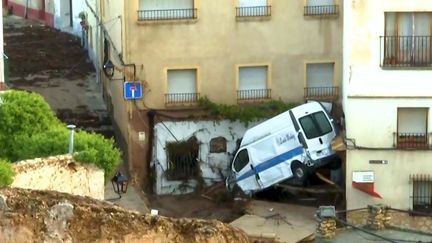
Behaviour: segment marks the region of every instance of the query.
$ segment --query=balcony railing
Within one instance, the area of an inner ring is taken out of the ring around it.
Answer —
[[[256,17],[267,16],[271,16],[271,6],[254,6],[252,7],[236,7],[236,17]]]
[[[431,36],[380,36],[381,54],[381,65],[385,67],[430,67],[432,63],[432,59]]]
[[[238,90],[237,93],[237,100],[240,101],[253,101],[260,100],[271,99],[271,89],[252,89],[250,90]]]
[[[152,10],[139,10],[138,13],[138,20],[141,21],[147,21],[168,20],[173,20],[192,19],[196,19],[197,17],[197,9],[192,8],[190,9],[174,9]]]
[[[430,139],[430,134],[426,133],[394,133],[395,136],[396,148],[401,149],[428,149],[430,148],[430,144],[429,137]]]
[[[307,16],[323,16],[334,15],[338,15],[338,9],[339,11],[338,5],[323,5],[321,6],[305,6],[304,9],[304,15]]]
[[[190,104],[197,103],[199,98],[199,93],[172,93],[170,94],[165,94],[165,103],[166,105],[185,104]]]
[[[304,88],[304,98],[306,99],[310,99],[329,100],[334,100],[338,98],[339,94],[339,87],[308,87]]]

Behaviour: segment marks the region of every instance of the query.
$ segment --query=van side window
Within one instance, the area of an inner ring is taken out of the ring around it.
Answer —
[[[236,158],[234,162],[234,168],[236,172],[238,172],[242,169],[248,164],[249,160],[248,153],[246,148],[238,153]]]

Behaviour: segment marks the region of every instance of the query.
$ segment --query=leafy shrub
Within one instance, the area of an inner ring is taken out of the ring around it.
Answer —
[[[75,134],[74,144],[76,153],[75,152],[74,158],[78,161],[82,162],[93,163],[97,166],[105,171],[105,178],[108,178],[112,176],[120,161],[121,153],[119,149],[115,147],[113,139],[105,139],[102,135],[94,133],[89,133],[84,131],[80,131]]]
[[[69,131],[64,123],[57,119],[54,113],[44,99],[38,94],[21,91],[8,91],[0,95],[0,155],[8,160],[13,161],[63,154],[68,153],[68,141]],[[121,154],[118,148],[116,148],[112,139],[106,139],[101,135],[90,133],[83,131],[78,131],[75,135],[74,143],[75,159],[80,162],[93,163],[97,166],[105,171],[106,178],[112,175],[114,171],[120,162]]]
[[[58,126],[45,131],[46,132],[37,133],[30,135],[26,134],[18,135],[12,138],[14,140],[13,145],[9,154],[9,158],[11,161],[15,161],[42,157],[46,157],[54,155],[64,154],[68,153],[68,139],[69,133],[68,129],[64,126]]]
[[[45,132],[51,128],[60,126],[62,123],[58,120],[48,104],[40,95],[23,91],[18,91],[12,90],[0,94],[0,154],[8,158],[13,161],[17,158],[13,151],[23,145],[21,139],[24,137],[30,137],[34,134]]]
[[[199,101],[200,106],[205,109],[210,110],[211,114],[215,116],[233,121],[238,120],[248,126],[248,123],[258,119],[270,118],[290,109],[298,105],[299,104],[293,103],[286,103],[280,100],[272,100],[267,102],[256,104],[246,105],[233,105],[217,104],[211,101],[206,97],[202,97]]]
[[[0,134],[9,134],[13,135],[18,134],[31,134],[45,131],[55,125],[59,125],[61,123],[57,118],[55,114],[51,109],[48,103],[39,94],[22,91],[10,90],[12,91],[5,92],[0,95]]]
[[[2,187],[10,185],[12,182],[13,181],[14,171],[10,163],[4,160],[0,160],[0,187]]]

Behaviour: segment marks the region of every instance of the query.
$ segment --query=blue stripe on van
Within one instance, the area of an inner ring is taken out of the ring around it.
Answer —
[[[247,178],[251,176],[255,175],[255,172],[258,173],[262,172],[274,166],[290,159],[303,153],[303,147],[300,147],[300,146],[295,148],[277,156],[271,159],[261,163],[255,167],[254,166],[254,170],[251,169],[239,177],[238,176],[237,182]]]

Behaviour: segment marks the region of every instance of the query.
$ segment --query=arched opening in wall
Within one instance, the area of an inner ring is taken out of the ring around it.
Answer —
[[[212,138],[210,141],[210,153],[225,153],[227,150],[227,140],[223,137],[215,137],[217,138]]]
[[[200,171],[199,160],[199,146],[198,141],[195,136],[194,136],[185,141],[181,141],[177,142],[167,143],[166,147],[167,157],[167,170],[165,171],[165,175],[168,180],[183,180],[196,179],[201,175]]]

